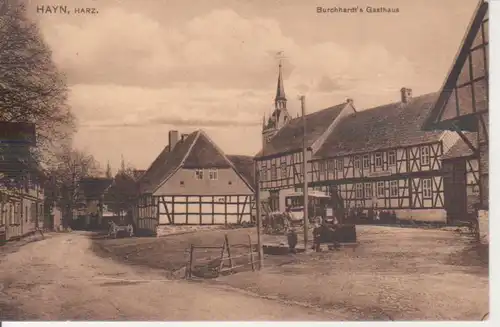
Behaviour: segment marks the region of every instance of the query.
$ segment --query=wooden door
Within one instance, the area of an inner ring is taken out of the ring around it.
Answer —
[[[447,215],[447,221],[450,222],[458,220],[467,220],[467,192],[466,169],[466,161],[459,159],[459,160],[444,162],[443,164],[444,178],[444,204]]]

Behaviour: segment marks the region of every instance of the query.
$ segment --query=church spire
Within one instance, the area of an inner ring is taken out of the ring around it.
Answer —
[[[275,101],[275,108],[277,109],[281,109],[286,108],[286,102],[287,100],[285,94],[283,81],[282,72],[282,58],[280,58],[279,61],[279,70],[278,77],[276,94]],[[282,54],[282,52],[279,53]]]
[[[279,64],[279,70],[277,86],[276,99],[276,100],[281,99],[287,100],[285,95],[283,82],[282,73],[282,59],[280,59]]]

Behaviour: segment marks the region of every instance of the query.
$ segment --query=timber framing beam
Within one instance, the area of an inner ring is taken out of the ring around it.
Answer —
[[[474,155],[478,155],[479,153],[479,149],[472,144],[471,142],[464,134],[456,124],[453,124],[453,131],[455,131],[466,144],[471,150],[474,154]]]

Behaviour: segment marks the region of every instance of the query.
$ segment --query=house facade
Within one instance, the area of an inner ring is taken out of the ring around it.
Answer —
[[[346,116],[356,112],[352,100],[348,99],[347,102],[305,115],[306,135],[304,141],[304,122],[303,117],[291,118],[286,105],[286,99],[282,77],[282,67],[280,63],[274,111],[269,119],[264,121],[262,132],[262,150],[255,156],[256,168],[259,172],[259,185],[262,199],[267,200],[272,211],[283,211],[285,207],[285,196],[303,188],[303,150],[304,142],[307,150],[306,154],[307,172],[311,169],[309,162],[321,146],[327,137]]]
[[[480,1],[474,13],[451,69],[440,91],[438,100],[422,126],[423,130],[450,130],[455,131],[469,148],[478,158],[479,182],[479,202],[477,206],[479,226],[481,238],[484,242],[488,242],[489,178],[489,35],[489,27],[488,2]],[[465,132],[476,133],[476,139],[471,138]]]
[[[0,239],[7,240],[23,236],[34,231],[38,228],[43,228],[44,216],[44,174],[32,158],[30,151],[31,147],[35,145],[35,129],[33,124],[0,122],[0,164]],[[12,132],[20,132],[28,135],[13,135]]]
[[[449,131],[422,131],[420,127],[427,114],[432,108],[438,95],[434,93],[413,97],[411,88],[402,88],[400,101],[357,112],[345,118],[330,134],[312,160],[309,180],[313,186],[322,188],[325,192],[335,192],[344,203],[344,208],[358,208],[358,210],[376,210],[394,212],[399,219],[447,222],[445,202],[446,194],[442,166],[442,156],[450,151],[460,138],[457,133]]]
[[[241,171],[241,165],[245,165],[244,161],[239,161],[240,170],[208,136],[204,131],[199,130],[192,133],[179,135],[177,131],[169,131],[169,143],[139,180],[139,196],[133,216],[137,229],[157,235],[161,234],[162,228],[172,225],[213,225],[238,224],[251,221],[251,209],[254,199],[254,192],[249,175],[245,172],[252,171],[251,166]]]
[[[104,199],[106,191],[111,185],[113,181],[113,179],[98,177],[86,177],[88,178],[83,178],[78,182],[77,189],[77,194],[76,207],[73,213],[73,224],[72,228],[88,228],[92,227],[96,228],[107,227],[103,225],[103,211]]]

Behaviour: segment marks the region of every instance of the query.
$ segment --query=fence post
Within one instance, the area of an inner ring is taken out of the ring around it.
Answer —
[[[192,278],[193,262],[194,246],[192,243],[190,246],[190,253],[189,266],[189,270],[188,277],[191,278]]]
[[[253,252],[253,248],[250,234],[247,234],[249,242],[249,251],[250,261],[252,269],[252,271],[255,271],[254,260]]]
[[[231,273],[233,273],[233,267],[234,267],[231,254],[230,245],[227,234],[225,234],[225,241],[227,249],[228,256],[231,269]]]
[[[224,241],[224,242],[221,249],[220,260],[219,268],[218,272],[218,276],[220,275],[220,271],[222,270],[224,262],[224,253],[226,246],[226,241]]]

